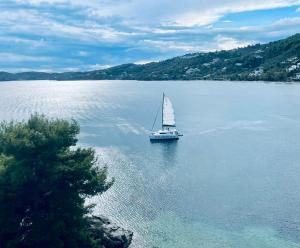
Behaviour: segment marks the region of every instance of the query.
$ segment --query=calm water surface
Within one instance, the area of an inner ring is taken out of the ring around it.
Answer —
[[[134,231],[134,241],[132,247],[191,248],[292,248],[300,247],[300,85],[293,84],[222,82],[158,82],[102,81],[63,82],[35,81],[37,82],[0,82],[0,120],[23,119],[35,112],[43,113],[51,117],[75,118],[81,124],[80,145],[94,147],[98,153],[101,164],[108,166],[110,176],[115,178],[116,182],[110,190],[101,196],[90,200],[97,203],[96,212],[107,216],[120,225]],[[154,119],[163,91],[172,99],[175,108],[178,128],[185,135],[176,143],[162,144],[149,142],[147,135]]]

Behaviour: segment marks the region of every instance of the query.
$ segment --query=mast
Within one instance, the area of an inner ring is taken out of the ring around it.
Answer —
[[[162,130],[164,130],[163,119],[164,105],[164,99],[165,95],[163,91],[162,107]]]

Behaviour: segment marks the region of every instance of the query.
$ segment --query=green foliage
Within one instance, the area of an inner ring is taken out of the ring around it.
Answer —
[[[98,169],[94,149],[75,147],[77,140],[76,136],[79,132],[79,127],[75,121],[70,122],[58,119],[51,120],[39,115],[33,115],[27,122],[3,122],[0,127],[0,247],[6,248],[19,247],[25,248],[46,247],[100,247],[90,236],[87,215],[90,211],[90,207],[84,206],[84,199],[104,192],[111,186],[111,182],[107,182],[106,169]]]
[[[284,39],[266,44],[258,44],[226,51],[221,51],[205,53],[198,53],[190,54],[154,63],[155,62],[142,65],[128,64],[112,67],[107,69],[88,72],[44,73],[33,72],[13,74],[0,72],[0,80],[26,80],[30,79],[75,80],[79,80],[83,79],[90,80],[116,79],[135,80],[197,80],[201,79],[210,80],[255,80],[278,81],[288,81],[295,80],[300,74],[300,65],[295,70],[289,71],[289,68],[293,65],[300,64],[300,33]],[[257,73],[258,69],[262,71]]]

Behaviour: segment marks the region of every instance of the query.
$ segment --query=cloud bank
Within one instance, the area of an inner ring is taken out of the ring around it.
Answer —
[[[40,70],[61,70],[71,68],[82,70],[93,68],[104,68],[112,65],[133,62],[155,61],[182,54],[203,51],[209,51],[236,48],[259,42],[265,42],[286,37],[300,31],[300,0],[271,0],[267,1],[249,0],[217,0],[213,1],[203,0],[188,0],[184,1],[164,0],[159,1],[139,0],[5,0],[0,2],[0,57],[4,58],[0,61],[0,70],[18,71],[25,67]]]

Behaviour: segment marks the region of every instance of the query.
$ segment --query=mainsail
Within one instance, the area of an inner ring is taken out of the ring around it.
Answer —
[[[163,104],[162,117],[163,118],[162,125],[165,126],[171,126],[171,127],[175,126],[175,119],[174,110],[171,102],[169,98],[165,96],[164,96],[163,100]]]

